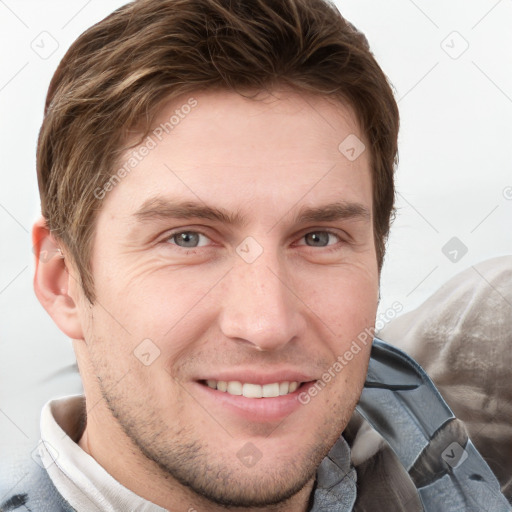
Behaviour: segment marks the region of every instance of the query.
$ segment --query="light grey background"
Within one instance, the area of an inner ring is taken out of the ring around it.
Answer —
[[[400,162],[397,174],[398,214],[392,233],[382,279],[380,315],[385,319],[392,303],[399,301],[406,311],[416,307],[446,280],[459,271],[482,260],[512,252],[512,1],[422,0],[351,0],[337,2],[343,15],[366,34],[376,56],[395,87],[401,113]],[[41,406],[50,398],[80,392],[80,383],[76,373],[55,373],[75,363],[70,343],[38,303],[32,291],[33,265],[29,232],[39,210],[35,165],[35,148],[47,86],[62,55],[81,32],[125,2],[120,0],[34,1],[0,0],[0,258],[0,457],[27,449],[38,440],[38,419]],[[455,236],[455,245],[444,246]]]

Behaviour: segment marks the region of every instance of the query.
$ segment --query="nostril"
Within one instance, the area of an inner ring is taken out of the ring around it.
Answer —
[[[474,474],[469,477],[470,480],[479,481],[484,481],[484,479],[481,475],[475,474]]]

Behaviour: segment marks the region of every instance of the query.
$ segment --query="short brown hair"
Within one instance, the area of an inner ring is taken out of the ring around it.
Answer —
[[[371,150],[375,240],[379,269],[381,268],[394,205],[394,168],[396,163],[399,120],[397,105],[386,77],[372,55],[365,37],[341,16],[336,7],[325,0],[137,0],[120,8],[82,34],[66,53],[52,79],[47,96],[44,119],[38,140],[37,167],[42,213],[50,230],[66,247],[76,264],[85,294],[92,303],[95,297],[90,262],[96,215],[101,206],[94,191],[112,177],[117,159],[127,148],[123,147],[129,133],[143,125],[147,134],[160,104],[183,95],[215,88],[240,92],[269,90],[281,86],[290,86],[303,92],[331,97],[346,102],[354,109]]]

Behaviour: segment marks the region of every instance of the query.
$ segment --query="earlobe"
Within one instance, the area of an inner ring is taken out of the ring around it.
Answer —
[[[83,333],[77,304],[78,300],[77,293],[79,286],[74,275],[70,273],[69,262],[55,238],[47,227],[45,219],[41,217],[34,223],[32,234],[33,251],[35,256],[34,290],[40,302],[59,328],[68,336],[73,339],[83,339]]]

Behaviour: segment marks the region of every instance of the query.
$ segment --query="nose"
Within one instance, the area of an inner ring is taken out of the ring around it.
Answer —
[[[306,322],[301,311],[303,304],[293,291],[293,283],[287,278],[286,273],[280,266],[277,259],[262,255],[257,261],[249,264],[238,260],[224,285],[223,292],[222,309],[220,313],[220,328],[225,336],[238,342],[245,343],[260,351],[277,351],[302,335],[305,330]]]

